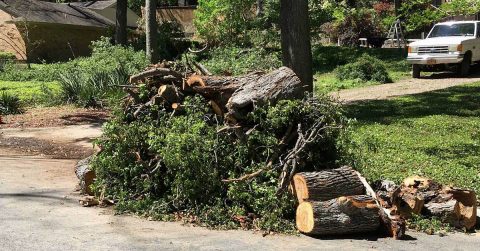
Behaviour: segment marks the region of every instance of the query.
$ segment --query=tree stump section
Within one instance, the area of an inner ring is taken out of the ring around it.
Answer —
[[[294,190],[299,203],[309,200],[318,201],[324,201],[343,196],[362,195],[366,191],[356,172],[350,167],[342,167],[337,169],[327,170],[319,172],[305,172],[296,174],[293,178]]]
[[[298,207],[296,213],[296,221],[297,229],[304,234],[313,235],[335,235],[348,234],[363,233],[375,231],[379,228],[380,224],[379,217],[379,209],[376,203],[370,196],[359,195],[355,196],[342,197],[323,202],[311,201],[303,201]]]
[[[81,193],[84,194],[93,195],[93,191],[91,190],[90,185],[92,185],[96,176],[95,172],[90,167],[90,162],[93,157],[94,156],[90,156],[78,162],[75,168],[75,172],[77,177],[79,180],[79,184],[81,189]]]

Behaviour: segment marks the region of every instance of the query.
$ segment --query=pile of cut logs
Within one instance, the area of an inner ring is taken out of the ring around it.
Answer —
[[[241,120],[258,105],[267,103],[274,104],[281,99],[302,99],[307,89],[291,69],[283,67],[268,73],[260,72],[254,72],[246,75],[234,77],[230,76],[211,76],[202,66],[198,64],[199,74],[193,72],[181,73],[173,69],[171,63],[166,62],[153,66],[140,73],[130,77],[130,86],[124,86],[131,98],[130,105],[135,107],[134,116],[138,116],[144,109],[153,104],[162,105],[168,110],[181,110],[184,97],[190,95],[199,94],[208,100],[214,112],[225,119],[230,124],[235,124]],[[138,83],[145,83],[150,91],[150,102],[142,102],[136,90]]]
[[[296,213],[296,223],[299,231],[309,235],[355,234],[375,231],[382,229],[389,235],[397,239],[403,238],[405,234],[405,220],[409,218],[414,214],[420,214],[428,216],[435,216],[457,228],[472,229],[476,223],[476,196],[473,191],[458,189],[441,185],[431,180],[419,177],[411,177],[404,180],[403,184],[399,186],[387,181],[378,182],[375,191],[358,172],[349,167],[343,167],[336,169],[306,173],[297,173],[293,179],[292,189],[298,200],[299,204]]]

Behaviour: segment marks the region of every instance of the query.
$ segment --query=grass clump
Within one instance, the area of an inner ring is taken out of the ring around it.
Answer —
[[[0,95],[0,115],[18,114],[22,112],[21,110],[21,106],[20,99],[16,96],[7,92],[3,91]]]
[[[336,155],[335,140],[340,132],[344,120],[338,107],[327,99],[322,97],[314,102],[296,101],[282,101],[274,106],[259,107],[244,123],[254,129],[244,138],[237,138],[234,133],[226,131],[218,133],[218,129],[224,127],[222,118],[215,115],[206,101],[199,96],[187,97],[183,105],[185,112],[175,116],[157,106],[149,108],[149,112],[134,120],[128,109],[124,112],[119,112],[115,118],[105,126],[103,139],[98,142],[102,149],[93,162],[97,175],[97,180],[94,186],[97,192],[105,191],[104,195],[117,201],[117,210],[124,212],[131,212],[161,220],[183,220],[205,226],[227,229],[238,228],[285,232],[294,231],[294,198],[288,193],[277,194],[278,179],[281,171],[278,167],[267,169],[250,181],[225,183],[222,179],[237,178],[266,167],[269,158],[278,149],[280,142],[290,124],[296,125],[300,123],[306,128],[320,120],[330,127],[321,133],[325,136],[312,143],[301,159],[306,161],[299,171],[318,170],[326,166],[331,167],[335,165]]]
[[[336,77],[340,80],[351,80],[370,81],[382,83],[388,83],[393,82],[388,72],[386,67],[382,61],[374,57],[367,54],[364,54],[354,62],[338,67],[335,71]]]
[[[447,223],[443,223],[443,221],[437,217],[426,218],[426,217],[419,215],[417,215],[413,214],[411,219],[407,220],[407,227],[411,229],[429,234],[429,235],[438,234],[442,236],[449,232],[453,232],[453,228],[448,224]]]
[[[105,102],[108,98],[117,96],[121,91],[119,85],[122,85],[128,82],[128,78],[129,76],[123,68],[119,68],[109,72],[102,71],[90,72],[87,73],[79,71],[68,71],[60,75],[60,91],[59,96],[62,101],[66,103],[73,103],[85,107],[101,108],[105,106]]]

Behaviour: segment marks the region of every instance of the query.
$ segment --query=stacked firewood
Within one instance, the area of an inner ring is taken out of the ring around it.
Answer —
[[[296,212],[296,223],[300,232],[311,235],[349,234],[370,232],[382,229],[389,235],[397,239],[404,238],[406,222],[413,214],[438,217],[444,222],[450,224],[456,228],[471,229],[476,225],[476,196],[473,191],[459,189],[441,185],[431,180],[419,177],[411,177],[404,180],[403,184],[399,186],[387,181],[377,182],[376,191],[371,187],[361,175],[350,167],[343,167],[337,169],[306,173],[298,173],[293,177],[292,189],[298,200],[299,205]]]

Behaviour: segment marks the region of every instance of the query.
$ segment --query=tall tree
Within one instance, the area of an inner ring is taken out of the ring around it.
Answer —
[[[117,0],[116,11],[116,29],[115,38],[116,44],[125,45],[127,44],[127,7],[128,1],[126,0]]]
[[[157,34],[157,30],[156,7],[156,0],[146,0],[145,10],[145,14],[146,20],[145,19],[146,27],[146,54],[148,59],[150,63],[158,63],[158,57]]]
[[[283,64],[293,70],[307,87],[308,91],[313,91],[313,79],[312,60],[310,34],[308,7],[308,0],[281,0],[280,14],[281,38]]]

